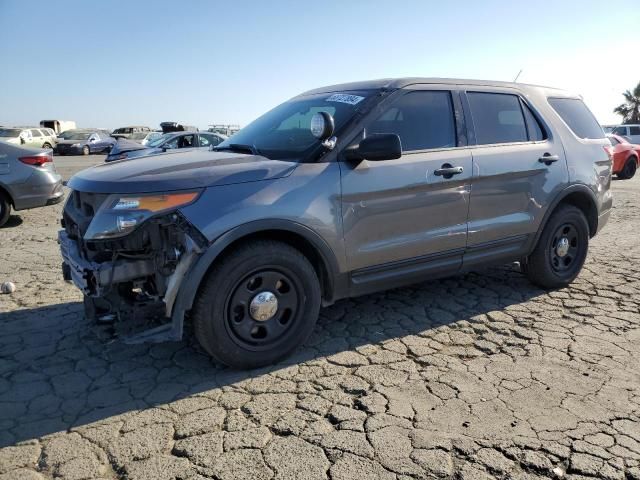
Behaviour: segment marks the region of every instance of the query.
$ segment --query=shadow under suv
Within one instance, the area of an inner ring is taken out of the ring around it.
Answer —
[[[150,308],[160,310],[165,323],[126,337],[130,341],[180,339],[186,312],[190,314],[197,339],[216,360],[243,369],[277,362],[302,343],[313,330],[320,307],[344,298],[454,274],[486,265],[518,261],[532,282],[547,289],[566,286],[578,276],[587,254],[589,240],[606,224],[611,208],[611,146],[592,114],[577,95],[551,88],[486,81],[408,78],[329,86],[306,92],[273,109],[210,151],[173,152],[99,166],[80,172],[68,182],[72,190],[64,210],[63,230],[59,232],[64,276],[83,290],[87,315],[100,321],[133,322]]]

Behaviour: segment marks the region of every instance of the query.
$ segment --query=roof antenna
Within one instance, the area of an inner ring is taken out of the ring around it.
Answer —
[[[514,79],[513,82],[514,83],[516,82],[523,70],[521,68],[520,70]]]

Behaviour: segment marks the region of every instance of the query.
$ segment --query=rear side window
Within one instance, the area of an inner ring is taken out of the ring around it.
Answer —
[[[31,133],[33,137],[38,137],[42,136],[41,132],[39,130],[33,129],[32,128]]]
[[[629,135],[635,136],[640,135],[640,127],[638,126],[631,126],[633,127],[629,127]]]
[[[594,117],[582,100],[570,98],[549,98],[548,100],[551,105],[577,137],[584,139],[600,139],[605,137],[604,131]]]
[[[449,91],[415,91],[406,94],[395,101],[392,106],[366,128],[367,135],[378,133],[391,133],[396,134],[400,137],[403,151],[410,151],[456,147],[455,123],[451,95]]]
[[[468,92],[467,95],[473,119],[477,145],[523,142],[528,140],[527,129],[519,98],[515,95],[495,93]]]

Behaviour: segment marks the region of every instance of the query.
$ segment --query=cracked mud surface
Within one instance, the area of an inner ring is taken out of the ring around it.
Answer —
[[[190,338],[180,343],[132,346],[109,340],[83,318],[78,290],[62,282],[55,239],[60,206],[22,213],[0,232],[0,281],[14,280],[18,292],[0,298],[0,480],[56,478],[67,479],[340,479],[509,478],[513,479],[562,478],[640,479],[640,235],[640,179],[614,182],[615,208],[607,228],[593,241],[584,271],[570,288],[549,293],[532,287],[512,265],[346,301],[324,310],[313,337],[291,359],[274,367],[245,372],[230,371],[211,362]]]

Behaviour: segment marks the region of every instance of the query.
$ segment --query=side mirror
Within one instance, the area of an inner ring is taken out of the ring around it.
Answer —
[[[347,148],[344,153],[344,157],[348,160],[352,160],[359,161],[364,160],[377,161],[397,159],[402,156],[402,149],[400,137],[396,134],[391,134],[384,133],[380,134],[373,134],[365,138],[357,145]]]

